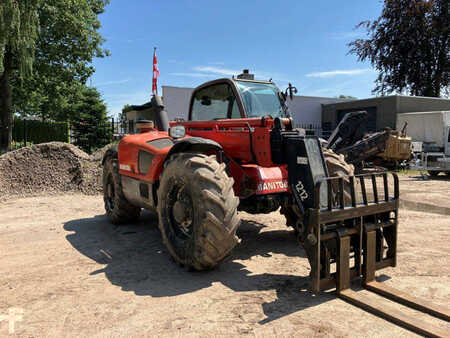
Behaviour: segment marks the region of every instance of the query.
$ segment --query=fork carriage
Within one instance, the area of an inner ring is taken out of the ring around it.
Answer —
[[[306,219],[308,233],[303,244],[311,266],[311,290],[317,292],[335,287],[338,291],[350,288],[350,281],[362,277],[365,282],[373,281],[375,275],[375,271],[389,266],[396,267],[397,237],[399,197],[399,182],[396,174],[387,172],[358,175],[349,177],[347,182],[341,177],[324,178],[315,185],[315,195],[314,208],[308,209]],[[321,188],[326,185],[327,201],[321,201]],[[337,186],[337,202],[333,201],[332,185]],[[389,176],[393,177],[393,195],[389,190]],[[377,177],[382,178],[383,183],[380,197]],[[366,184],[370,180],[372,196],[368,194]],[[356,181],[360,186],[360,197],[356,193]],[[346,195],[345,186],[348,185],[349,194]],[[335,271],[331,270],[335,263]]]

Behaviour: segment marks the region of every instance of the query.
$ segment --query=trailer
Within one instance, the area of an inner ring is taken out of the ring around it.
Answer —
[[[418,143],[418,147],[413,148],[422,150],[416,153],[417,159],[417,163],[416,168],[420,170],[424,170],[434,177],[438,175],[442,172],[450,176],[450,111],[438,111],[434,112],[401,113],[397,115],[397,128],[407,123],[408,129],[408,135],[411,136],[414,143]]]

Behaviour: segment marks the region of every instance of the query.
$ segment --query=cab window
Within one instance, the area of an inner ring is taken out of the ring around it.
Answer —
[[[241,117],[239,108],[234,94],[229,84],[222,84],[212,85],[197,91],[194,96],[191,113],[191,120],[212,120],[234,118],[239,118]]]

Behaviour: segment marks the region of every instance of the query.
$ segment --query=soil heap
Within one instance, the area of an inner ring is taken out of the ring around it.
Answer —
[[[45,194],[54,194],[64,192],[79,192],[90,195],[101,193],[102,189],[102,169],[101,162],[103,155],[111,145],[102,148],[90,156],[75,146],[60,142],[50,142],[22,148],[0,156],[0,201],[15,197],[24,197]]]

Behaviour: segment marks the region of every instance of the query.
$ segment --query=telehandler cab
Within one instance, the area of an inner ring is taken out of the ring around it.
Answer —
[[[110,220],[116,224],[130,222],[138,218],[142,208],[157,211],[163,241],[174,260],[182,265],[198,270],[212,269],[229,254],[237,243],[236,231],[240,223],[239,210],[251,213],[268,213],[278,210],[285,216],[287,225],[293,227],[300,243],[305,250],[311,267],[310,278],[312,291],[316,292],[336,287],[337,291],[349,298],[351,280],[362,278],[366,285],[374,285],[375,270],[396,265],[399,189],[397,175],[382,173],[353,176],[353,167],[344,161],[344,157],[322,147],[319,139],[294,128],[285,102],[297,90],[290,85],[283,94],[272,81],[257,81],[246,71],[235,78],[210,81],[196,88],[191,96],[188,119],[168,122],[166,111],[160,109],[156,117],[156,126],[150,121],[140,123],[140,133],[124,137],[117,146],[106,153],[103,160],[104,168],[103,182],[105,208]]]

